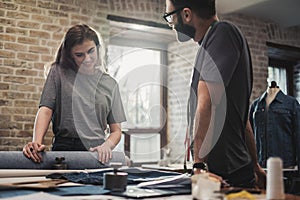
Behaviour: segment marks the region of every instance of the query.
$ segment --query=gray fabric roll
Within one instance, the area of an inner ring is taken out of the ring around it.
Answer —
[[[109,167],[110,163],[116,162],[121,163],[125,166],[126,164],[125,153],[118,151],[113,151],[112,158],[109,162],[104,164],[98,161],[98,152],[78,151],[56,151],[40,152],[43,157],[43,162],[39,163],[35,163],[23,155],[23,151],[0,151],[0,169],[53,169],[53,167],[57,163],[56,158],[59,157],[64,157],[65,159],[63,162],[67,164],[67,169],[80,169],[78,170],[87,169],[93,169]]]

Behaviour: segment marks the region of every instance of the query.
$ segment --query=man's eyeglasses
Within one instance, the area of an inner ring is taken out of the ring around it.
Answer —
[[[170,26],[173,22],[173,15],[178,12],[182,10],[184,7],[182,7],[180,8],[175,10],[169,13],[165,13],[163,16],[163,17]]]

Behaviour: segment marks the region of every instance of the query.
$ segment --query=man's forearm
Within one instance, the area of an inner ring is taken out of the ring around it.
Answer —
[[[252,160],[255,168],[259,166],[256,165],[258,165],[257,163],[258,161],[257,156],[257,152],[255,142],[253,131],[249,120],[247,120],[247,122],[245,132],[245,139],[248,150]]]
[[[195,113],[194,130],[194,162],[201,162],[205,161],[205,156],[200,156],[199,154],[202,147],[203,149],[204,145],[203,143],[208,131],[211,119],[211,106],[209,105],[208,104],[205,108],[203,107],[198,108],[196,114]]]
[[[207,83],[203,81],[199,81],[198,86],[198,93],[197,106],[194,121],[194,128],[193,132],[194,146],[193,144],[194,150],[194,162],[199,162],[206,161],[206,158],[204,158],[208,155],[205,153],[200,155],[200,152],[203,152],[203,148],[205,148],[206,150],[208,144],[205,140],[206,144],[203,143],[208,134],[214,134],[212,133],[210,128],[212,128],[211,123],[215,120],[213,119],[212,118],[212,99],[211,94],[209,91],[208,83]]]

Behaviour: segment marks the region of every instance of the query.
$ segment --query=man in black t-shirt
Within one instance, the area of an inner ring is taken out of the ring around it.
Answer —
[[[252,89],[252,67],[249,49],[246,40],[237,27],[229,22],[219,22],[216,12],[215,5],[215,0],[166,0],[166,13],[164,17],[167,22],[176,32],[178,41],[183,42],[192,39],[200,45],[197,55],[193,72],[192,79],[189,103],[189,125],[188,129],[193,140],[192,151],[195,166],[208,166],[208,170],[212,173],[222,177],[232,186],[241,187],[255,187],[255,173],[257,176],[257,183],[265,182],[265,173],[257,163],[256,153],[252,131],[247,119],[248,118],[249,100]],[[259,185],[264,188],[264,183]]]

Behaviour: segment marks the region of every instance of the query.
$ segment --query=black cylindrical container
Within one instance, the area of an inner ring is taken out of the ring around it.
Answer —
[[[104,182],[103,180],[104,189],[107,189],[113,191],[125,191],[127,186],[127,178],[128,174],[124,172],[109,172],[104,174]]]

